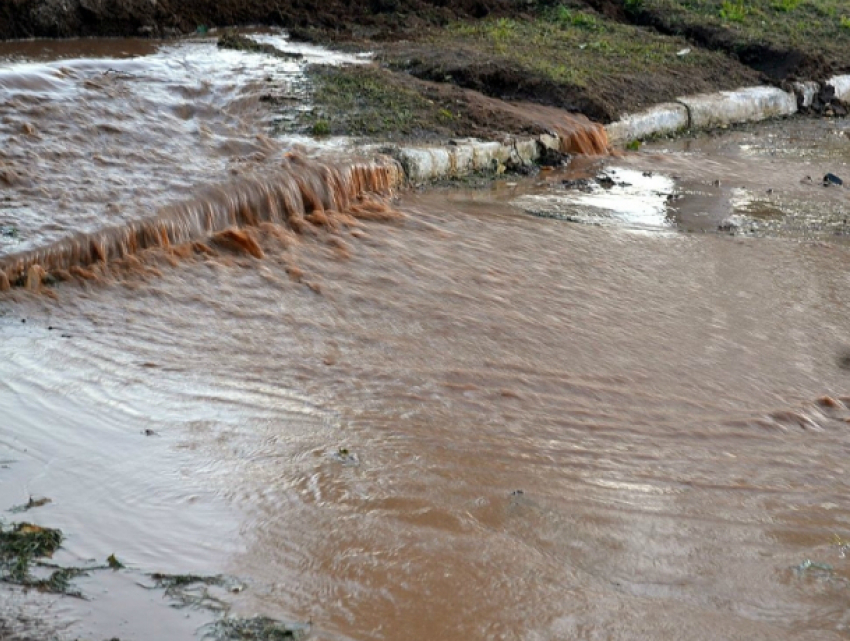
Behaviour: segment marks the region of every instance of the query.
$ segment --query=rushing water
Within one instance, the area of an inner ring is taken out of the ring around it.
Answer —
[[[58,562],[78,564],[115,553],[129,568],[78,580],[89,602],[5,592],[0,618],[27,614],[35,638],[191,639],[208,616],[198,610],[173,610],[160,594],[140,588],[147,572],[222,573],[239,581],[241,589],[221,596],[235,613],[311,623],[311,638],[359,641],[370,639],[759,639],[830,640],[850,635],[848,457],[850,320],[846,305],[850,252],[842,237],[849,192],[818,184],[826,170],[849,178],[847,124],[800,120],[655,146],[622,158],[576,163],[576,168],[475,191],[403,192],[390,211],[374,206],[370,221],[336,213],[337,224],[309,224],[297,235],[280,221],[251,235],[262,258],[217,247],[187,255],[160,249],[96,280],[71,280],[40,294],[18,289],[0,298],[0,501],[5,508],[44,495],[53,501],[24,517],[63,530],[68,537]],[[208,87],[209,113],[176,120],[125,122],[124,165],[87,165],[86,137],[41,136],[29,157],[21,140],[1,152],[23,181],[8,184],[4,224],[21,226],[5,254],[61,239],[67,230],[91,232],[185,200],[201,185],[226,184],[239,162],[260,173],[283,158],[287,144],[259,137],[267,120],[259,104],[229,120],[246,86],[235,81],[230,95]],[[34,79],[14,99],[34,104],[38,81],[62,83],[85,68],[117,67],[115,60],[42,62],[25,69]],[[65,120],[49,110],[26,117],[36,132],[83,128],[109,105],[83,93]],[[244,140],[247,155],[217,154],[212,143],[189,144],[192,129],[222,126],[218,147]],[[121,63],[138,75],[176,56],[167,48]],[[6,136],[24,118],[11,109],[2,122]],[[771,216],[758,216],[752,202],[770,203]],[[120,123],[128,111],[115,108],[107,121]],[[170,97],[193,83],[175,79]]]

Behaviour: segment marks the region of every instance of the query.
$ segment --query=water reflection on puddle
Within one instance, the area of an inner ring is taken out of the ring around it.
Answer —
[[[669,198],[674,191],[675,182],[667,176],[647,171],[639,171],[611,166],[593,180],[565,181],[561,187],[552,190],[548,193],[524,195],[513,201],[514,205],[528,212],[539,216],[598,225],[618,225],[641,230],[669,230],[672,225],[668,211]]]

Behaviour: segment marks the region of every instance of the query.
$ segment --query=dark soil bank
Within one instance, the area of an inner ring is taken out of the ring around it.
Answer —
[[[41,37],[170,35],[192,32],[201,27],[253,24],[279,25],[295,31],[302,29],[316,29],[345,38],[352,36],[378,38],[414,31],[426,25],[439,25],[458,18],[478,18],[521,13],[526,6],[531,10],[536,3],[511,0],[370,0],[363,1],[344,0],[0,0],[0,39]]]

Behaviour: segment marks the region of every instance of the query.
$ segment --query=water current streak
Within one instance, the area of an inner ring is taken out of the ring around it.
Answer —
[[[349,212],[355,215],[376,215],[360,202],[371,194],[386,196],[399,184],[403,174],[398,164],[391,159],[333,164],[312,161],[296,154],[286,154],[278,170],[268,175],[248,177],[227,185],[207,189],[191,200],[165,207],[153,217],[70,237],[46,246],[0,258],[0,291],[17,285],[36,290],[48,274],[71,271],[133,255],[144,249],[173,246],[200,240],[234,227],[253,226],[266,222],[281,224],[300,232],[308,222],[321,224],[327,212]]]

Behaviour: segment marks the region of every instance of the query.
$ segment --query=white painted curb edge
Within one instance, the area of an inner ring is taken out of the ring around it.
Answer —
[[[836,76],[828,80],[826,84],[833,87],[835,90],[835,97],[843,101],[850,101],[850,75],[844,75],[840,76]]]
[[[747,122],[754,122],[770,118],[793,115],[801,107],[810,107],[821,88],[815,81],[793,83],[794,92],[787,92],[775,87],[749,87],[736,90],[682,97],[675,102],[657,105],[642,112],[626,115],[620,120],[605,126],[611,144],[620,145],[655,135],[671,134],[688,129],[702,129]],[[843,101],[850,101],[850,74],[830,78],[825,84],[834,88],[836,98]]]
[[[471,139],[456,140],[447,145],[438,147],[383,147],[378,150],[396,159],[400,164],[408,181],[415,184],[425,183],[445,178],[459,177],[475,172],[500,173],[510,164],[531,164],[539,158],[543,148],[560,149],[560,139],[556,136],[545,134],[536,138],[520,139],[510,139],[504,142],[490,142]]]

